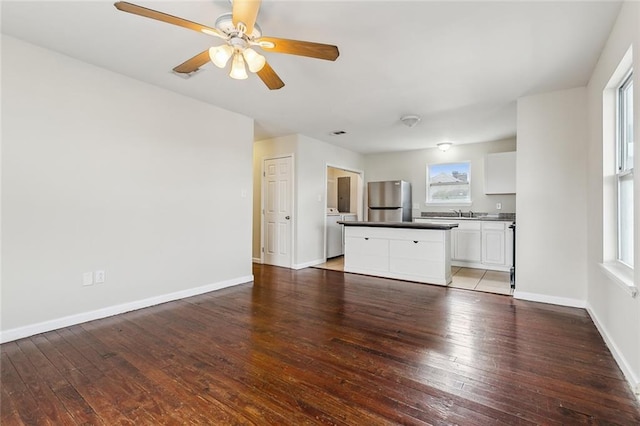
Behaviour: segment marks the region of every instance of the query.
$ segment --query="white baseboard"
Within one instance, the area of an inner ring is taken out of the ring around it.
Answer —
[[[631,387],[635,394],[640,396],[640,378],[635,374],[629,363],[610,336],[608,332],[593,310],[589,303],[586,308],[597,329],[603,338],[606,344]]]
[[[516,289],[513,294],[513,298],[517,299],[538,302],[551,304],[572,307],[582,308],[586,308],[586,301],[578,299],[559,297],[535,293],[521,292]]]
[[[261,264],[263,259],[259,258],[254,257],[253,259],[252,257],[252,262],[254,263]]]
[[[107,317],[168,302],[185,298],[253,281],[253,275],[249,275],[202,286],[131,302],[99,309],[93,311],[76,314],[8,330],[0,331],[0,343],[8,342],[32,336],[41,333]]]
[[[297,270],[313,266],[324,263],[327,261],[324,259],[317,259],[312,261],[299,264],[294,264],[291,268]]]

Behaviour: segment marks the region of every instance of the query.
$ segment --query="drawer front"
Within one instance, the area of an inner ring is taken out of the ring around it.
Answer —
[[[347,237],[345,240],[345,271],[353,270],[362,271],[388,271],[389,267],[389,241],[385,239],[381,239],[360,237]]]
[[[487,221],[482,223],[482,229],[485,230],[497,230],[502,231],[506,229],[507,227],[507,222],[493,222]]]
[[[462,221],[458,222],[459,225],[457,229],[460,230],[475,230],[480,231],[481,229],[482,223],[479,221]]]
[[[389,253],[391,258],[398,258],[418,260],[444,262],[444,244],[440,242],[435,242],[415,240],[406,241],[404,240],[391,240],[389,244]]]
[[[387,228],[365,227],[361,227],[345,226],[345,235],[347,238],[352,237],[375,238],[382,239],[430,241],[439,242],[444,241],[446,230],[405,229],[401,228]]]
[[[389,229],[385,228],[366,227],[354,226],[345,226],[345,237],[355,237],[378,238],[389,238]]]
[[[345,249],[348,253],[350,255],[358,254],[366,256],[389,256],[389,241],[385,239],[370,238],[364,237],[347,237],[345,240]]]
[[[421,241],[440,242],[444,241],[445,230],[435,230],[413,229],[394,229],[392,234],[389,238],[394,240]]]

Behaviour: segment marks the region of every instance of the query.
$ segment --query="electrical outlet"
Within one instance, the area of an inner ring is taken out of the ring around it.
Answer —
[[[496,208],[497,210],[501,210],[502,208],[502,204],[500,203],[496,203]]]
[[[95,282],[98,283],[104,283],[105,281],[105,271],[103,270],[97,270],[99,271],[95,271]]]
[[[83,286],[88,286],[93,285],[93,272],[84,272],[82,276],[82,282]]]

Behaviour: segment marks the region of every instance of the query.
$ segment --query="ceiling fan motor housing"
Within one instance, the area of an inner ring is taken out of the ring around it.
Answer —
[[[239,37],[246,38],[250,40],[253,40],[261,37],[262,35],[261,29],[257,23],[254,24],[253,30],[250,34],[246,34],[238,28],[234,27],[232,13],[226,13],[219,16],[216,20],[215,24],[215,28],[221,31],[231,37]]]

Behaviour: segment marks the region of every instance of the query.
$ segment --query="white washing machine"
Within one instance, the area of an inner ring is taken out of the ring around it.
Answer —
[[[344,226],[338,223],[340,221],[357,221],[357,215],[347,213],[343,214],[339,213],[333,209],[331,212],[327,211],[326,222],[326,230],[327,234],[326,238],[327,242],[326,249],[326,257],[329,258],[344,255]]]

